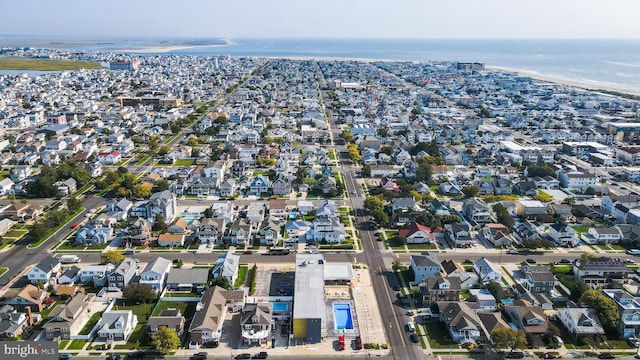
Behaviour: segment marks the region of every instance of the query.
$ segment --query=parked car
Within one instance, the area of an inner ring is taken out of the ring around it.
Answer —
[[[58,356],[59,360],[67,360],[72,358],[72,355],[69,353],[63,353]]]
[[[140,351],[135,351],[137,352],[129,353],[127,356],[128,359],[141,359],[145,357],[145,356],[144,352]]]
[[[115,353],[111,355],[110,359],[113,360],[121,360],[122,358],[122,354],[118,353]]]
[[[637,348],[640,347],[640,340],[634,337],[632,337],[627,340],[630,345]]]
[[[362,340],[360,336],[357,336],[354,341],[354,347],[356,350],[360,350],[364,347],[363,346]]]
[[[557,359],[558,357],[557,355],[553,353],[548,352],[540,355],[540,358],[543,359]]]
[[[611,353],[602,353],[597,357],[600,359],[615,359],[615,355],[614,355]]]
[[[518,255],[519,253],[519,251],[518,250],[510,249],[512,250],[508,250],[507,253],[507,254],[511,254]]]
[[[195,353],[192,357],[193,360],[206,360],[207,358],[207,353],[205,352],[198,352],[200,353]]]
[[[251,354],[247,353],[242,353],[237,355],[236,354],[235,359],[251,359]]]
[[[527,260],[526,258],[526,262],[530,264],[536,264],[537,262],[536,260],[532,258],[528,258]]]
[[[415,343],[419,343],[419,338],[417,334],[413,333],[409,336],[411,342]]]
[[[521,351],[513,351],[511,352],[506,354],[505,357],[505,358],[514,359],[520,359],[524,358],[524,353]]]
[[[251,358],[254,359],[267,359],[268,355],[268,353],[264,351],[263,351],[256,354]]]
[[[219,345],[218,341],[206,341],[208,342],[204,342],[201,347],[204,348],[217,348]]]
[[[338,350],[345,350],[345,339],[344,335],[340,335],[338,341]]]
[[[246,250],[242,253],[249,255],[247,254],[253,254],[253,251],[251,250]]]

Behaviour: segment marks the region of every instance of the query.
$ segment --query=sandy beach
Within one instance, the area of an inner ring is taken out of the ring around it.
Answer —
[[[603,90],[611,91],[634,95],[640,96],[640,90],[635,91],[631,89],[615,86],[615,84],[609,84],[601,82],[582,80],[569,79],[567,78],[545,74],[538,73],[538,72],[515,69],[500,67],[486,66],[486,69],[490,71],[498,71],[512,73],[516,73],[523,76],[528,76],[534,79],[573,87],[585,89],[590,91]]]

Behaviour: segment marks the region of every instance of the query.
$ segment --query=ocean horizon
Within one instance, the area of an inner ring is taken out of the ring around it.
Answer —
[[[640,40],[614,39],[397,39],[267,39],[121,39],[84,40],[79,38],[49,38],[51,48],[62,48],[93,51],[111,51],[136,54],[166,54],[208,56],[229,55],[239,57],[247,56],[264,57],[406,61],[427,62],[440,61],[483,62],[487,67],[507,69],[550,78],[583,84],[595,88],[608,88],[640,94]],[[11,40],[27,44],[29,38],[16,36]],[[168,47],[160,51],[153,51],[163,47]],[[206,41],[216,42],[209,46]],[[45,40],[39,40],[41,45]]]

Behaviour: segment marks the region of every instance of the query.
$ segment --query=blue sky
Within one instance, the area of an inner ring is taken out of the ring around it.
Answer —
[[[640,39],[640,0],[439,0],[227,0],[115,0],[101,1],[79,0],[3,0],[0,34],[56,36],[72,36],[89,39],[116,37],[134,37],[269,38],[309,37],[322,38],[629,38]]]

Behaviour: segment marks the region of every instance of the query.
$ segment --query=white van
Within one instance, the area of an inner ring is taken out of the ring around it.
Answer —
[[[409,332],[415,332],[415,323],[413,322],[408,322],[407,324],[407,328]]]

